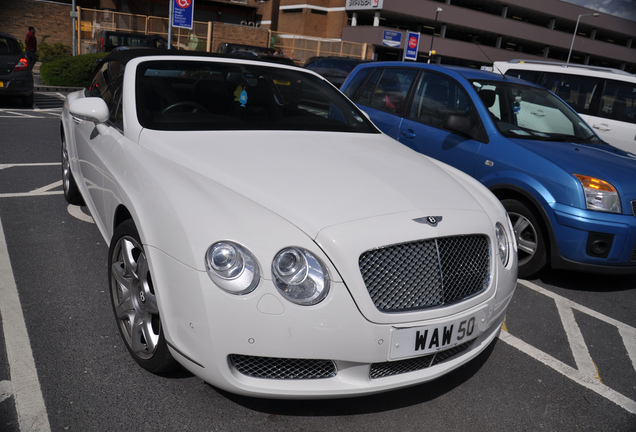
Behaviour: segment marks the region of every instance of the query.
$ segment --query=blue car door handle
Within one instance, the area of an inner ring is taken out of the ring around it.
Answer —
[[[411,129],[405,129],[401,130],[401,135],[407,138],[411,139],[416,137],[416,133]]]

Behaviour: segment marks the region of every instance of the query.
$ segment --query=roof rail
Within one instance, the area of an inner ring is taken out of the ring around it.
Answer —
[[[554,66],[559,66],[565,68],[573,68],[591,70],[600,71],[633,77],[636,76],[635,75],[625,71],[618,69],[606,67],[567,63],[549,61],[533,60],[517,59],[513,59],[507,63],[514,63],[518,64],[522,63],[535,64],[549,65]]]

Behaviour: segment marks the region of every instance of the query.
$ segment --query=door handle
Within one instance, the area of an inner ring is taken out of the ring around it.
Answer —
[[[400,131],[401,135],[405,137],[406,138],[412,139],[416,137],[416,133],[411,129],[404,129]]]
[[[606,124],[593,124],[592,127],[601,131],[607,132],[605,131],[611,131],[611,127]]]

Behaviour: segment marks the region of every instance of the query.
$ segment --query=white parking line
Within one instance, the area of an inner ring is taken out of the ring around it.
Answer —
[[[58,117],[63,109],[59,108],[53,108],[51,109],[30,109],[24,112],[4,109],[0,109],[0,118],[19,118],[36,119],[40,119],[54,117]],[[37,113],[40,115],[33,115],[27,113]]]
[[[63,194],[63,191],[59,191],[51,190],[62,186],[62,181],[60,180],[50,184],[27,192],[7,193],[0,194],[0,198],[8,198],[23,197],[34,196],[55,195],[59,195]],[[0,170],[16,167],[52,166],[59,165],[61,163],[25,163],[23,164],[0,164]]]
[[[58,162],[54,162],[56,163],[24,163],[4,164],[0,164],[0,170],[9,168],[18,167],[28,167],[45,166],[49,166],[62,165]]]
[[[543,288],[531,282],[519,279],[519,284],[553,299],[557,307],[573,353],[577,368],[573,368],[519,339],[502,329],[499,339],[516,348],[576,382],[615,403],[631,413],[636,415],[636,401],[632,400],[603,384],[585,343],[573,313],[574,309],[616,327],[622,339],[633,366],[636,371],[636,329],[623,323],[599,313]]]
[[[12,387],[18,418],[19,427],[21,431],[49,432],[51,430],[31,348],[28,334],[10,261],[1,220],[0,221],[0,316],[1,316]]]

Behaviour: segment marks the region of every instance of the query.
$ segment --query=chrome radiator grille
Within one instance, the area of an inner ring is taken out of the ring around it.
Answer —
[[[362,276],[368,291],[376,307],[382,312],[399,312],[430,308],[457,302],[486,290],[490,280],[490,248],[488,236],[482,235],[467,235],[465,236],[446,237],[393,245],[367,251],[360,256],[359,265]]]

